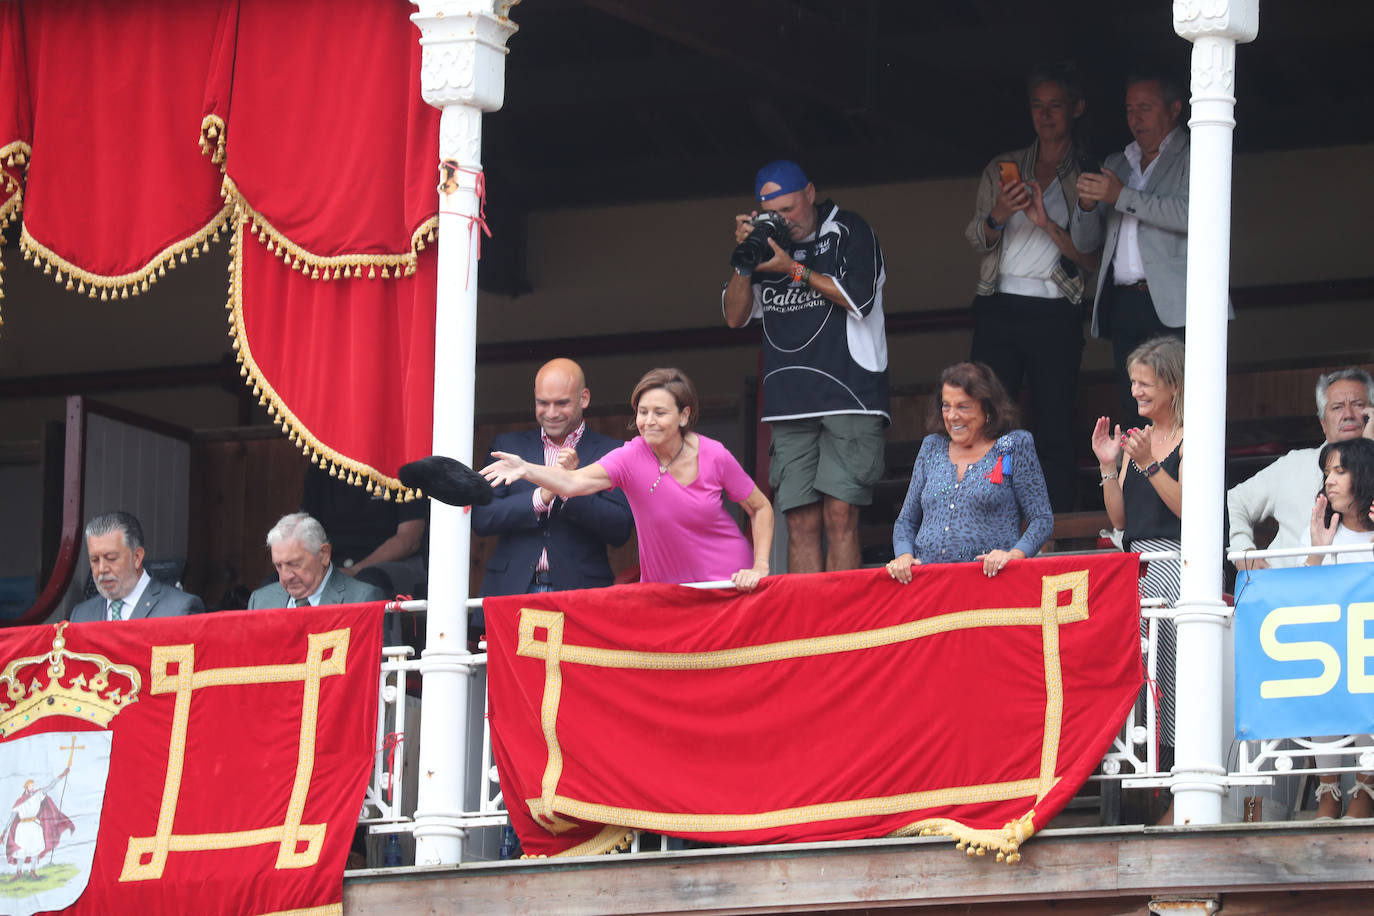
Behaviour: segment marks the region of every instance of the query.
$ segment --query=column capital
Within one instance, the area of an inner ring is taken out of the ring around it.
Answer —
[[[1253,41],[1258,34],[1259,22],[1259,0],[1176,0],[1173,4],[1174,30],[1179,36],[1194,42],[1204,37],[1229,39],[1241,43]]]
[[[508,52],[506,41],[519,28],[509,17],[509,11],[520,0],[410,0],[420,11],[409,16],[419,29],[422,48],[421,93],[426,102],[440,109],[450,105],[464,105],[488,112],[500,110],[504,99],[504,59]]]

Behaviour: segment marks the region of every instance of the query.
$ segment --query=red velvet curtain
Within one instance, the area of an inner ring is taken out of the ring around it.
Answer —
[[[399,464],[430,452],[433,393],[434,269],[424,250],[435,238],[438,111],[423,102],[419,89],[420,50],[405,0],[234,0],[189,4],[169,0],[0,2],[0,226],[23,207],[23,256],[70,290],[103,299],[140,293],[167,270],[206,250],[226,228],[233,236],[229,303],[231,331],[247,383],[312,461],[386,496],[408,496],[394,477]]]
[[[1015,860],[1021,843],[1053,819],[1102,760],[1142,684],[1136,554],[1024,560],[989,580],[977,564],[920,565],[906,587],[877,570],[769,578],[752,594],[649,585],[486,599],[492,744],[505,802],[527,855],[594,854],[628,842],[633,828],[707,841],[746,844],[934,834],[954,836],[961,846]]]

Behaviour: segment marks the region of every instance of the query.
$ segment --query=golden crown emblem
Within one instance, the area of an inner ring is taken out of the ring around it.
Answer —
[[[133,666],[116,663],[101,655],[68,651],[64,631],[69,622],[56,623],[51,651],[44,654],[14,659],[0,673],[0,738],[7,738],[51,716],[71,717],[105,727],[122,710],[136,701],[141,688],[141,675]]]

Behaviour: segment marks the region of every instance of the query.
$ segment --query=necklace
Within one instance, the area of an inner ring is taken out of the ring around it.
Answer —
[[[667,463],[660,463],[658,476],[650,489],[651,494],[655,491],[663,476],[669,468],[680,456],[685,446],[685,436],[683,436],[677,451]]]

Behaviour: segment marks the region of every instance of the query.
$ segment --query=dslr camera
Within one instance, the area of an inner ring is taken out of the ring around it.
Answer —
[[[791,241],[785,218],[779,213],[772,211],[762,211],[751,219],[752,231],[734,250],[730,259],[731,266],[741,275],[747,277],[751,276],[757,266],[771,258],[773,254],[767,240],[772,239],[785,248]]]

